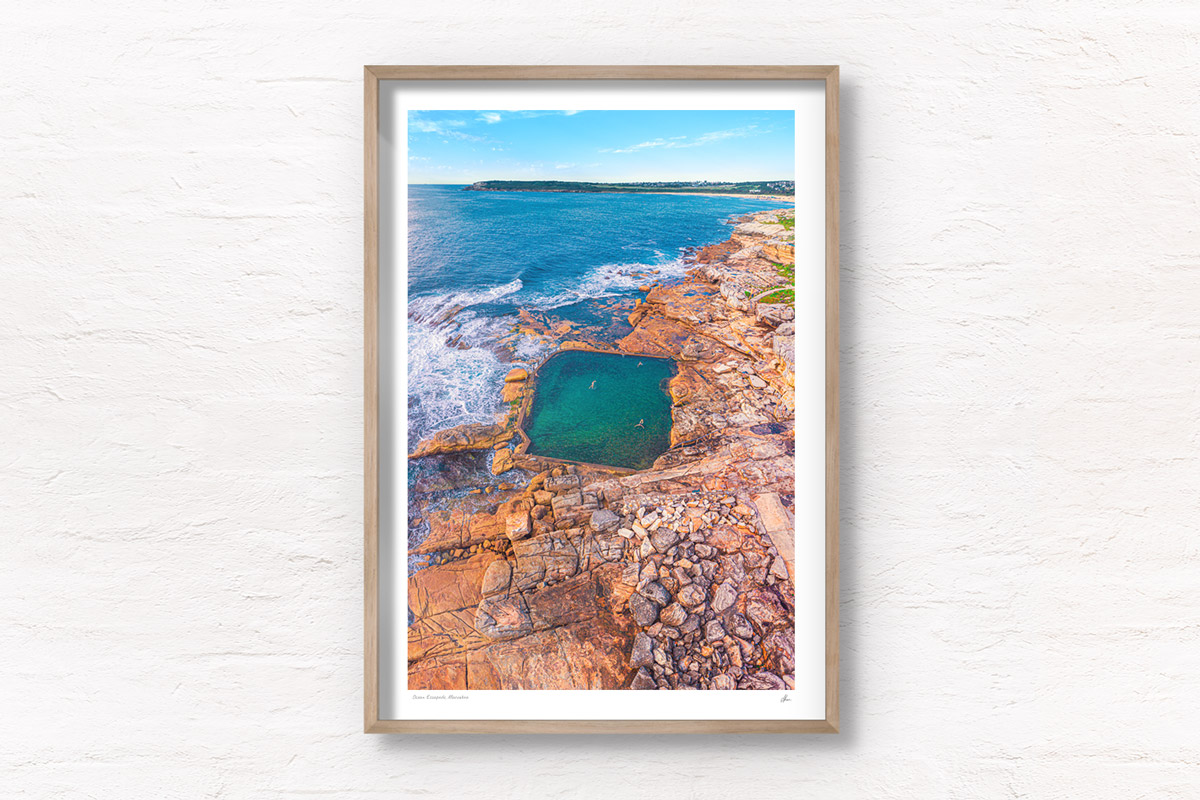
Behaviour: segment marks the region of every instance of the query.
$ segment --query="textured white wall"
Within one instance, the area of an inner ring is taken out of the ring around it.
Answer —
[[[835,798],[1195,797],[1200,789],[1200,505],[1199,501],[1200,221],[1198,173],[1200,12],[1189,2],[995,4],[727,2],[297,2],[189,3],[6,3],[0,50],[0,796],[48,798],[243,798],[411,796],[721,798],[737,793]],[[360,731],[361,323],[361,64],[366,63],[535,63],[839,63],[843,65],[843,735],[822,738],[366,737]]]

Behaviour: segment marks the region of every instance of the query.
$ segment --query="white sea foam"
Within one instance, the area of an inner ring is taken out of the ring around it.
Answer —
[[[553,294],[534,294],[527,299],[528,305],[543,310],[551,310],[593,299],[600,299],[627,294],[652,281],[683,277],[686,267],[681,258],[666,260],[664,254],[659,254],[665,259],[661,262],[651,264],[636,262],[607,264],[591,268],[579,278],[578,282]]]
[[[650,281],[683,277],[685,266],[681,260],[655,253],[664,260],[658,263],[631,262],[605,264],[588,269],[576,282],[549,291],[526,293],[521,278],[485,289],[415,297],[409,301],[410,322],[408,339],[409,381],[410,446],[438,430],[469,422],[491,422],[499,409],[497,389],[505,372],[516,364],[531,366],[546,356],[553,346],[530,336],[517,340],[513,364],[503,362],[494,350],[495,342],[507,334],[515,318],[480,314],[474,307],[504,299],[516,306],[544,312],[589,300],[627,295]]]
[[[440,429],[468,422],[489,422],[496,412],[496,386],[501,381],[505,366],[493,351],[478,345],[502,333],[504,324],[501,320],[476,317],[468,311],[460,315],[452,335],[459,336],[464,349],[447,344],[448,331],[415,321],[409,326],[408,341],[409,405],[411,446],[418,440]]]
[[[428,321],[438,324],[447,321],[444,317],[450,316],[454,309],[490,303],[521,291],[524,284],[519,277],[503,285],[480,290],[455,292],[445,295],[429,295],[411,298],[409,304],[409,315],[418,321]]]

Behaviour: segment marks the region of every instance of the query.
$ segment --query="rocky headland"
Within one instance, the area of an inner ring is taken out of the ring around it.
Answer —
[[[670,449],[642,472],[558,461],[524,452],[530,442],[521,427],[537,376],[516,368],[497,389],[510,410],[498,423],[450,428],[418,444],[410,459],[490,455],[490,471],[503,480],[439,508],[414,492],[409,515],[416,569],[409,580],[409,689],[780,689],[794,687],[794,356],[793,305],[776,301],[792,284],[794,261],[790,209],[749,215],[736,224],[728,241],[691,252],[688,277],[674,283],[648,283],[626,321],[633,329],[614,342],[578,336],[569,326],[542,325],[539,335],[573,335],[559,347],[670,357],[679,365],[670,383],[672,426]]]

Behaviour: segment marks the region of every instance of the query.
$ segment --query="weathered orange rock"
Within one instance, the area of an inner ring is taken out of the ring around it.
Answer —
[[[408,685],[409,690],[467,690],[467,659],[465,653],[440,658],[423,660],[409,664]]]
[[[520,381],[511,381],[505,383],[502,389],[502,400],[507,403],[510,403],[521,398],[524,393],[524,382]]]
[[[489,566],[502,557],[491,551],[484,551],[469,558],[449,562],[442,565],[428,567],[413,574],[408,580],[408,606],[416,618],[428,618],[450,611],[472,608],[478,604],[482,598],[481,588],[484,576]]]
[[[505,535],[504,525],[505,517],[483,511],[470,512],[461,508],[439,510],[429,514],[430,532],[422,543],[411,550],[413,554],[424,554],[469,547],[487,540],[501,537]]]
[[[606,625],[598,617],[582,622],[537,632],[509,641],[501,641],[467,653],[468,689],[516,689],[535,690],[558,689],[620,689],[627,684],[633,674],[626,662],[632,638],[616,627]]]
[[[467,424],[437,432],[431,439],[421,441],[409,458],[480,449],[489,449],[499,441],[506,441],[512,437],[512,432],[499,425]]]
[[[711,529],[706,538],[707,543],[725,553],[731,553],[740,549],[743,541],[743,535],[733,527],[727,526],[716,526]]]
[[[474,607],[446,612],[415,620],[408,630],[408,661],[413,662],[461,653],[487,644],[491,641],[477,631],[474,624],[476,613]]]
[[[518,541],[529,536],[531,532],[531,520],[529,511],[526,509],[521,509],[511,513],[506,517],[505,528],[507,537],[513,541]]]
[[[515,466],[512,457],[512,450],[508,449],[501,449],[494,452],[492,465],[491,469],[492,473],[498,475],[511,469]]]
[[[527,380],[528,376],[527,370],[520,368],[513,368],[505,377],[505,382],[519,382]]]
[[[794,244],[778,241],[770,241],[763,244],[762,249],[762,253],[764,257],[774,262],[782,264],[795,264],[795,251]]]

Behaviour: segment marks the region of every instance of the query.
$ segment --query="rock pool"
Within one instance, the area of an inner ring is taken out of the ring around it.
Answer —
[[[671,404],[667,385],[676,369],[672,359],[580,351],[563,351],[549,358],[536,372],[533,401],[523,427],[531,441],[528,452],[534,455],[639,470],[646,469],[670,446]]]

